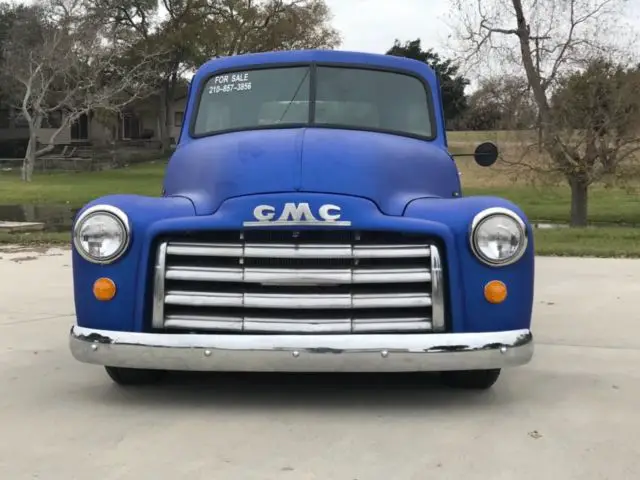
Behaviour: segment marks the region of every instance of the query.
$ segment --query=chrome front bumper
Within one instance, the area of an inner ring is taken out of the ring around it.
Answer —
[[[511,367],[526,364],[531,360],[534,349],[533,336],[529,330],[482,333],[442,334],[356,334],[334,335],[157,334],[108,331],[83,328],[73,325],[70,335],[70,348],[74,357],[81,362],[118,367],[190,371],[252,371],[275,372],[395,372],[465,370]]]

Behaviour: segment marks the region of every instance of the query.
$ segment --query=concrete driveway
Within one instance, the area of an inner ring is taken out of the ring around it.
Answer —
[[[640,442],[634,439],[640,430],[640,261],[539,258],[534,327],[538,347],[531,365],[505,372],[492,391],[477,393],[446,390],[426,376],[359,376],[177,375],[162,387],[128,391],[113,385],[101,368],[77,363],[67,350],[67,331],[73,320],[70,259],[67,251],[19,252],[0,248],[0,479],[213,479],[217,480],[316,479],[368,480],[519,479],[640,479]]]

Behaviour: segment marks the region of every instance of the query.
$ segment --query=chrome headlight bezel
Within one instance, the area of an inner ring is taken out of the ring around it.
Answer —
[[[520,216],[511,210],[503,207],[492,207],[484,210],[478,213],[474,218],[471,224],[469,237],[470,247],[476,258],[485,264],[494,267],[502,267],[514,264],[522,258],[526,251],[528,246],[529,240],[526,224]],[[488,258],[483,254],[477,244],[476,234],[479,228],[488,220],[497,216],[503,216],[513,220],[517,227],[520,231],[522,240],[516,253],[507,259],[499,260]]]
[[[114,262],[121,258],[129,248],[131,241],[131,228],[128,216],[120,209],[114,206],[103,204],[99,204],[91,207],[84,211],[76,220],[73,227],[72,235],[74,248],[82,258],[92,263],[99,264],[109,264]],[[104,215],[109,216],[117,222],[122,229],[124,240],[118,249],[111,256],[98,258],[89,254],[82,246],[81,242],[78,235],[84,223],[89,219],[97,215]]]

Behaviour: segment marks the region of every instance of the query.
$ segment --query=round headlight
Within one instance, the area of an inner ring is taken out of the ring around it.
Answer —
[[[526,249],[528,241],[526,226],[520,217],[510,210],[502,208],[492,208],[479,213],[473,220],[471,232],[471,247],[475,255],[484,263],[495,266],[502,266],[512,264],[521,258]]]
[[[125,213],[115,207],[107,205],[97,205],[84,211],[75,223],[73,234],[74,246],[80,255],[87,260],[96,263],[109,263],[113,262],[122,256],[128,247],[130,240],[130,228],[128,218]]]

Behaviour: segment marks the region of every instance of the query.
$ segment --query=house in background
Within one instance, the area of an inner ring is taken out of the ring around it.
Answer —
[[[117,126],[104,125],[91,113],[82,116],[76,121],[62,130],[55,139],[56,150],[61,150],[66,146],[77,146],[106,147],[114,138],[119,145],[140,148],[159,148],[161,140],[160,133],[161,119],[159,113],[159,99],[156,95],[131,103],[118,115]],[[0,108],[0,158],[24,158],[29,137],[28,126],[21,113],[7,108]],[[177,140],[181,130],[186,102],[187,89],[183,86],[170,105],[169,114],[172,120],[169,134],[174,144]],[[37,133],[38,142],[43,145],[49,144],[52,136],[62,123],[62,112],[56,112],[44,121]]]

